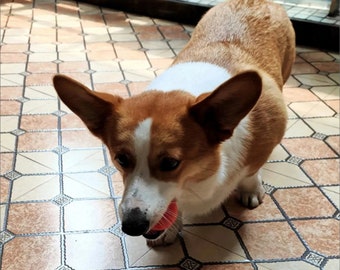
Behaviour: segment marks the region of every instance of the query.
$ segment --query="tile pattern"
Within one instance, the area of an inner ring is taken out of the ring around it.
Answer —
[[[254,269],[339,269],[339,249],[339,84],[340,78],[338,54],[299,47],[292,75],[286,85],[284,91],[289,117],[286,135],[282,142],[275,150],[262,171],[267,193],[263,204],[254,210],[243,209],[233,196],[220,208],[204,219],[186,220],[183,233],[173,246],[150,249],[143,239],[126,236],[121,232],[117,211],[123,188],[120,176],[110,163],[107,151],[98,140],[92,137],[81,122],[57,98],[51,84],[51,77],[58,72],[68,74],[94,89],[127,97],[142,92],[147,83],[165,69],[189,39],[192,27],[75,2],[39,0],[31,1],[13,0],[1,2],[1,139],[0,256],[2,269],[80,269],[174,269],[191,270]]]

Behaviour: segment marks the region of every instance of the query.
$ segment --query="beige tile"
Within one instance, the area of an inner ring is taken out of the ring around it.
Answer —
[[[336,84],[333,80],[329,79],[326,75],[314,74],[302,74],[300,75],[295,75],[295,78],[301,82],[302,84],[310,86],[319,86],[336,85]]]
[[[93,75],[93,79],[94,83],[109,83],[118,82],[122,80],[124,80],[124,78],[121,72],[119,71],[114,71],[112,72],[102,72],[94,73]]]
[[[282,161],[286,160],[289,156],[287,152],[281,145],[277,145],[274,149],[268,160],[269,161]]]
[[[12,192],[11,201],[15,202],[19,202],[37,200],[49,200],[58,195],[59,193],[59,176],[49,176],[41,175],[43,176],[36,175],[32,176],[23,176],[18,179],[14,180]]]
[[[333,74],[329,74],[329,76],[332,80],[336,82],[338,86],[340,83],[340,73],[331,73]]]
[[[5,230],[5,229],[7,225],[5,218],[6,216],[8,205],[0,205],[0,229],[1,231]]]
[[[29,100],[23,104],[23,114],[50,114],[58,110],[58,107],[57,100],[42,100],[44,101],[38,100]]]
[[[324,265],[324,270],[328,270],[339,269],[340,267],[340,259],[329,259],[325,266]]]
[[[287,163],[267,163],[263,168],[262,173],[262,177],[264,182],[271,185],[275,187],[291,187],[308,186],[312,185],[312,184],[308,177],[303,173],[299,167],[293,164]]]
[[[91,61],[90,66],[91,64],[91,69],[97,71],[115,72],[119,72],[120,70],[119,65],[117,62],[111,61]]]
[[[65,230],[69,231],[92,230],[107,229],[113,226],[117,223],[117,218],[116,216],[114,203],[112,199],[102,200],[74,201],[64,207]]]
[[[170,265],[178,263],[184,256],[182,249],[178,240],[172,245],[165,247],[150,248],[146,243],[145,237],[136,237],[126,236],[125,238],[126,244],[126,248],[129,255],[128,259],[129,261],[129,266],[141,267],[145,266],[154,265]]]
[[[312,127],[315,132],[321,133],[327,135],[338,135],[339,133],[339,119],[338,119],[334,117],[328,117],[324,118],[320,118],[308,119],[305,120],[308,125]]]
[[[322,189],[325,193],[327,197],[331,200],[338,209],[340,208],[340,186],[331,186],[329,187],[323,187]]]
[[[57,96],[56,92],[52,85],[46,85],[42,86],[38,85],[33,85],[25,88],[25,97],[26,97],[30,99],[55,99]],[[41,102],[45,102],[45,100],[43,101],[33,101],[36,103]],[[31,104],[33,105],[29,105],[29,107],[33,107],[35,105]],[[51,101],[47,101],[51,104],[53,102]]]
[[[1,74],[7,74],[18,73],[25,72],[26,71],[26,67],[24,63],[6,63],[1,65]]]
[[[63,183],[64,185],[64,193],[73,198],[106,198],[110,197],[110,192],[107,177],[102,174],[98,173],[79,173],[73,174],[64,175]]]
[[[121,67],[124,71],[124,73],[128,70],[140,70],[149,69],[150,67],[150,65],[147,60],[124,60],[119,62]]]
[[[50,152],[29,152],[17,154],[16,160],[16,164],[15,169],[19,172],[23,174],[35,174],[54,173],[58,172],[59,168],[58,167],[58,155],[54,153]]]
[[[122,248],[118,237],[110,233],[88,233],[84,234],[74,234],[66,235],[66,264],[74,269],[120,269],[124,267],[124,258],[122,252]]]
[[[0,116],[0,124],[1,132],[10,132],[18,128],[18,123],[19,119],[18,116]]]
[[[336,113],[332,110],[326,105],[322,102],[320,101],[312,101],[310,102],[298,102],[290,104],[290,108],[301,117],[315,117],[332,116]]]
[[[287,127],[284,137],[284,138],[299,137],[304,137],[312,135],[315,132],[307,126],[302,120],[297,120],[293,119],[295,120],[288,120]]]
[[[24,83],[24,76],[19,74],[1,74],[0,81],[1,86],[22,86]]]
[[[63,154],[63,158],[64,172],[79,172],[96,171],[102,167],[106,166],[105,165],[103,154],[102,150],[73,150]]]
[[[228,229],[221,226],[197,226],[193,227],[186,227],[183,233],[183,237],[185,241],[187,249],[190,255],[194,258],[202,262],[240,261],[244,261],[246,256],[235,235],[234,232]]]
[[[126,79],[133,82],[140,82],[149,81],[155,78],[154,72],[147,70],[143,70],[139,69],[141,70],[131,70],[123,71]]]
[[[16,144],[16,136],[12,134],[7,133],[4,133],[0,134],[0,151],[3,152],[7,152],[12,151],[10,152],[15,152]]]

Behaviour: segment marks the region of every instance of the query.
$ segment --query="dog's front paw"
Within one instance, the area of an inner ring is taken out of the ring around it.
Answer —
[[[146,239],[147,241],[147,245],[151,247],[162,246],[166,246],[174,243],[176,239],[179,232],[181,231],[182,227],[182,221],[180,216],[179,216],[173,225],[162,233],[160,236],[155,239]]]
[[[261,186],[258,191],[252,193],[248,192],[240,192],[240,200],[242,204],[246,207],[251,209],[255,208],[260,205],[263,201],[265,194],[264,188]]]
[[[261,204],[265,195],[265,190],[262,184],[262,182],[261,178],[259,174],[254,175],[246,178],[241,181],[238,188],[239,198],[242,204],[246,207],[251,209],[255,208]]]

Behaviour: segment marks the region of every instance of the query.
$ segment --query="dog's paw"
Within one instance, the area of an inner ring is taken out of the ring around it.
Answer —
[[[180,216],[179,216],[173,225],[162,233],[158,238],[154,239],[146,239],[147,243],[147,245],[151,247],[162,246],[166,246],[172,244],[176,241],[178,233],[181,231],[182,227],[182,220]]]
[[[262,182],[261,178],[259,174],[254,175],[246,178],[241,181],[238,187],[238,190],[239,198],[242,204],[246,207],[251,209],[255,208],[261,204],[265,195],[265,190],[262,184]]]
[[[263,202],[263,197],[264,199],[265,193],[264,188],[261,186],[258,191],[253,193],[247,192],[240,192],[240,195],[239,193],[241,203],[246,207],[250,209],[256,208],[258,206]]]

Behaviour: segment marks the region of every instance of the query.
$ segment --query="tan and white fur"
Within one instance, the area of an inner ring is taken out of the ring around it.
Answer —
[[[122,174],[125,189],[119,209],[123,232],[132,235],[148,235],[149,230],[160,220],[171,201],[176,200],[181,215],[173,226],[147,242],[151,245],[171,244],[181,228],[181,216],[185,217],[205,214],[220,206],[234,190],[238,192],[242,203],[247,207],[254,208],[262,202],[265,193],[259,172],[274,148],[282,139],[286,125],[286,111],[281,92],[284,82],[288,79],[295,56],[295,35],[290,21],[282,7],[268,0],[230,0],[209,10],[196,27],[189,42],[179,54],[170,68],[152,82],[145,92],[127,99],[90,90],[83,85],[63,75],[54,76],[54,86],[63,102],[82,119],[92,133],[103,141],[108,148],[114,164]]]

